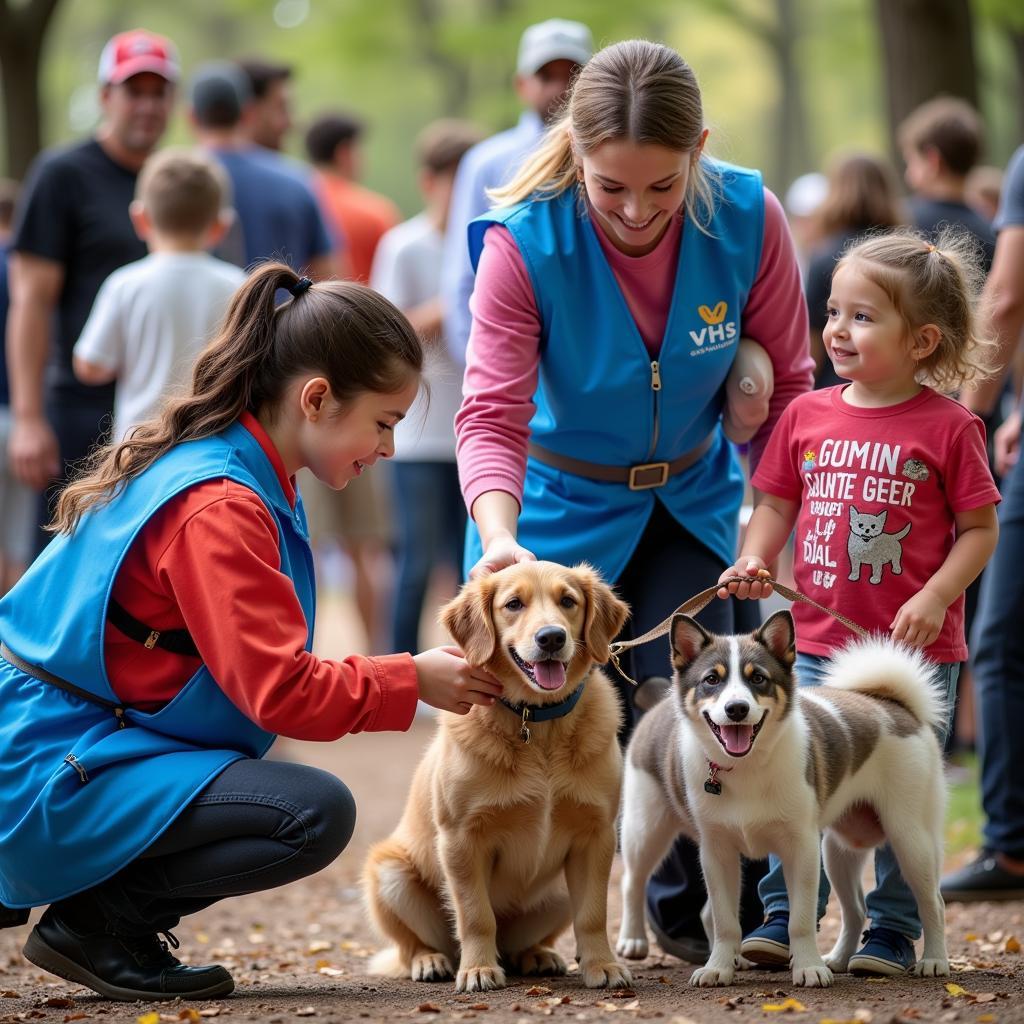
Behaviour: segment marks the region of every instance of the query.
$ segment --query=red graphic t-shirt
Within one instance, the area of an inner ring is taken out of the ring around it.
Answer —
[[[797,588],[823,605],[842,612],[871,631],[886,632],[900,607],[919,591],[944,562],[955,540],[954,515],[1000,501],[986,458],[984,426],[980,420],[955,401],[926,388],[906,402],[883,408],[859,408],[844,402],[844,385],[800,395],[789,404],[776,426],[751,483],[757,489],[800,504],[795,537],[794,569]],[[826,656],[852,638],[847,627],[800,601],[793,606],[799,652]],[[963,661],[966,657],[963,594],[948,609],[940,636],[925,650],[930,660],[940,663]]]

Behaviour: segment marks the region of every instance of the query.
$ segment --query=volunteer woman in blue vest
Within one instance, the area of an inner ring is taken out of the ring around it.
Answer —
[[[465,568],[478,575],[530,557],[595,564],[631,605],[633,636],[656,624],[686,597],[712,584],[734,557],[744,480],[736,454],[722,428],[724,396],[741,334],[759,342],[769,357],[775,385],[766,416],[752,440],[751,458],[756,463],[772,425],[790,399],[811,385],[806,313],[794,251],[780,204],[756,172],[713,162],[703,153],[707,136],[699,88],[690,68],[670,47],[628,40],[598,52],[578,75],[564,115],[509,184],[492,195],[498,206],[470,225],[470,251],[477,269],[462,407],[456,421],[460,475],[471,518]],[[687,959],[703,962],[708,952],[698,917],[704,898],[695,849],[681,846],[648,887],[648,916],[663,947]],[[627,671],[640,682],[669,674],[667,646],[661,642],[634,649]],[[734,629],[733,605],[717,601],[702,614],[706,625],[721,633]],[[745,927],[760,924],[760,913],[750,884]],[[621,686],[630,716],[632,696]]]
[[[233,979],[222,966],[186,967],[160,941],[181,918],[226,897],[271,888],[315,872],[335,859],[351,837],[355,811],[348,789],[331,775],[306,766],[260,760],[278,733],[299,739],[331,741],[351,731],[409,728],[419,698],[457,714],[493,699],[500,686],[484,672],[470,669],[455,649],[333,662],[312,655],[315,589],[305,518],[293,478],[302,465],[337,490],[394,450],[392,431],[417,394],[422,360],[421,344],[400,311],[368,288],[340,282],[313,284],[279,263],[256,270],[234,298],[221,334],[197,360],[191,391],[116,447],[99,450],[86,474],[63,491],[53,526],[58,536],[0,605],[0,897],[8,923],[20,908],[50,904],[25,945],[25,956],[44,969],[115,999],[209,998],[231,992]],[[283,287],[294,296],[275,309],[275,293]]]

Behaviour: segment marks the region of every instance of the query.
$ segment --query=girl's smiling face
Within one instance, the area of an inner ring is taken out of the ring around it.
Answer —
[[[420,379],[416,375],[404,388],[392,393],[364,392],[342,406],[329,393],[324,396],[319,409],[313,416],[307,416],[301,431],[301,460],[316,477],[333,489],[340,490],[380,458],[390,458],[395,452],[393,428],[405,416],[416,397]]]
[[[596,221],[618,250],[629,256],[643,256],[655,248],[669,226],[671,219],[682,207],[693,163],[699,155],[707,135],[706,128],[695,151],[680,151],[654,144],[640,144],[628,139],[611,140],[602,144],[578,159],[586,191]]]
[[[911,397],[918,389],[916,378],[919,362],[934,349],[937,339],[932,340],[933,324],[913,332],[886,292],[867,275],[857,261],[841,264],[834,273],[827,308],[827,320],[823,333],[824,345],[838,375],[854,382],[852,396]]]

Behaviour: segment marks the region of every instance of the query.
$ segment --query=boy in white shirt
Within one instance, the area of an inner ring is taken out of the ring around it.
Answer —
[[[402,309],[427,344],[428,360],[424,376],[427,382],[406,418],[395,427],[396,453],[391,464],[397,532],[398,570],[391,649],[419,651],[418,628],[424,600],[434,565],[447,563],[454,571],[452,586],[458,577],[466,516],[460,493],[455,458],[454,417],[461,403],[461,369],[454,363],[441,336],[442,311],[440,284],[445,229],[455,173],[462,155],[481,138],[474,126],[459,121],[441,120],[427,126],[416,141],[420,190],[427,206],[420,214],[393,228],[382,237],[375,252],[370,284]],[[401,641],[407,647],[393,647]]]
[[[231,296],[246,276],[241,269],[211,256],[206,250],[218,244],[231,222],[230,189],[226,175],[214,160],[197,150],[165,149],[149,159],[140,174],[130,213],[137,234],[146,242],[150,255],[115,271],[102,285],[73,353],[74,374],[84,383],[99,384],[117,379],[112,440],[118,441],[156,413],[164,397],[186,383],[196,356],[210,338],[226,311]]]

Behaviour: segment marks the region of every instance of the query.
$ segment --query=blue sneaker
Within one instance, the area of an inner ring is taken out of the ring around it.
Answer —
[[[750,933],[743,939],[740,949],[741,955],[759,966],[776,970],[788,968],[790,962],[789,935],[788,927],[789,919],[789,911],[777,911],[769,914],[762,925]]]
[[[865,931],[862,937],[863,944],[860,950],[851,957],[848,967],[849,972],[854,975],[889,976],[897,976],[907,973],[917,961],[913,943],[901,933],[884,927],[876,927]]]

